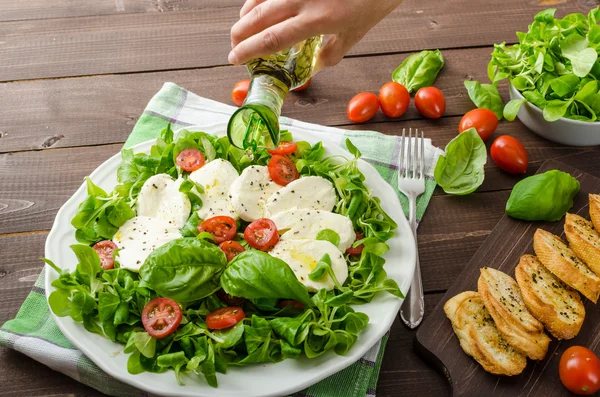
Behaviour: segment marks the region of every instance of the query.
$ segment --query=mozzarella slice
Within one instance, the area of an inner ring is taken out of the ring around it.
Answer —
[[[168,242],[182,237],[177,227],[165,220],[143,216],[138,216],[128,220],[122,225],[114,236],[113,241],[119,248],[117,259],[121,267],[137,272],[151,252]]]
[[[327,273],[321,280],[317,281],[310,280],[309,275],[316,266],[319,261],[325,254],[329,254],[331,261],[333,271],[340,284],[343,284],[348,276],[348,268],[345,260],[340,250],[328,241],[310,240],[281,240],[269,253],[274,257],[281,259],[288,264],[295,274],[298,280],[310,291],[317,291],[323,288],[331,291],[334,287],[334,282]]]
[[[329,229],[337,233],[340,238],[338,249],[343,252],[351,246],[355,240],[355,233],[353,227],[352,222],[348,217],[327,211],[300,209],[293,209],[276,214],[270,218],[276,225],[282,240],[316,239],[318,233],[325,229]]]
[[[295,208],[300,208],[329,211],[332,210],[337,200],[335,190],[333,184],[325,178],[314,176],[308,176],[296,180],[290,183],[276,192],[268,198],[265,208],[265,216],[269,218],[276,214]]]
[[[202,208],[197,212],[200,218],[205,220],[215,216],[229,216],[237,220],[238,216],[229,196],[229,190],[231,186],[238,177],[238,172],[229,161],[221,159],[215,159],[189,175],[189,179],[201,186],[204,190],[204,194],[198,194],[203,203]]]
[[[173,226],[180,228],[184,226],[189,216],[191,208],[191,204],[187,196],[179,191],[183,179],[173,180],[172,177],[166,174],[158,174],[149,178],[144,184],[141,189],[138,197],[137,210],[137,215],[165,220]]]
[[[266,166],[251,166],[246,168],[235,182],[231,186],[229,193],[234,207],[241,219],[251,222],[264,217],[264,207],[267,200],[271,195],[282,187],[277,184],[271,179]]]

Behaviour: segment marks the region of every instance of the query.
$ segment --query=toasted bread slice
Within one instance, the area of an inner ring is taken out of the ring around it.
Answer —
[[[546,328],[556,339],[572,339],[578,334],[585,318],[585,310],[579,293],[564,283],[543,266],[536,256],[524,254],[515,270],[516,279],[521,291],[521,295],[525,304],[529,310]]]
[[[481,269],[481,274],[478,281],[478,291],[482,300],[504,338],[518,351],[532,359],[539,360],[544,358],[548,350],[550,339],[544,332],[544,327],[528,310],[521,296],[519,287],[514,279],[508,275],[498,270],[486,267]]]
[[[600,278],[581,260],[574,253],[560,238],[542,229],[538,229],[534,236],[534,249],[537,256],[541,263],[556,276],[568,285],[580,292],[590,300],[596,303],[600,293]]]
[[[595,229],[600,231],[600,195],[594,194],[589,194],[589,207],[590,217]]]
[[[594,228],[591,222],[577,215],[568,213],[566,216],[564,230],[570,246],[577,256],[583,260],[594,273],[600,274],[600,234]]]
[[[444,306],[444,310],[450,321],[464,351],[471,356],[488,372],[494,374],[511,376],[520,374],[526,367],[526,357],[514,349],[503,337],[496,327],[489,313],[485,307],[477,292],[466,291],[448,300]]]

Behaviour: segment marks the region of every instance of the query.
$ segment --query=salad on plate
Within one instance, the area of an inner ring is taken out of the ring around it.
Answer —
[[[71,222],[78,244],[70,246],[79,261],[74,271],[65,270],[47,258],[45,262],[60,274],[48,299],[53,314],[82,323],[86,330],[124,345],[129,373],[173,371],[182,385],[182,374],[203,376],[209,385],[217,387],[216,373],[226,373],[227,367],[280,361],[304,356],[310,359],[331,351],[344,356],[370,321],[367,315],[352,308],[370,301],[378,292],[403,297],[396,281],[387,278],[382,255],[390,248],[385,242],[393,236],[397,226],[365,184],[357,163],[361,153],[348,139],[345,144],[354,157],[327,156],[322,143],[294,142],[291,133],[282,131],[280,146],[270,150],[259,148],[250,153],[231,146],[227,137],[183,130],[176,137],[168,125],[147,154],[124,149],[117,173],[118,185],[109,193],[86,177],[87,195]]]

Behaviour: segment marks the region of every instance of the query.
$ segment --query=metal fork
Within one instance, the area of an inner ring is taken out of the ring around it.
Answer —
[[[412,137],[412,128],[410,128],[407,140],[405,128],[402,132],[402,142],[399,167],[398,188],[402,193],[406,195],[409,201],[409,222],[415,239],[416,265],[414,275],[408,295],[403,303],[400,311],[401,317],[405,324],[412,329],[416,328],[422,321],[424,314],[424,298],[419,259],[417,239],[416,200],[425,190],[424,165],[425,161],[424,150],[424,135],[422,131],[419,138],[419,131],[415,129],[415,138]]]

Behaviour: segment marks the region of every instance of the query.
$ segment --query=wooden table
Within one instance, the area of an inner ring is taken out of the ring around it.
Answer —
[[[229,28],[237,18],[243,0],[0,0],[0,302],[0,323],[14,317],[42,267],[43,246],[57,210],[70,197],[85,176],[120,149],[147,102],[166,80],[175,82],[203,96],[230,104],[230,89],[237,80],[247,77],[245,68],[228,66]],[[493,43],[516,41],[515,31],[525,29],[539,10],[556,5],[561,16],[568,12],[585,12],[600,3],[596,0],[407,0],[367,35],[338,66],[317,74],[307,92],[290,94],[282,112],[287,116],[310,122],[353,129],[370,129],[396,135],[404,127],[420,127],[441,148],[456,134],[460,116],[473,107],[462,84],[464,79],[487,81],[486,68]],[[426,312],[433,308],[502,215],[510,190],[518,178],[503,173],[489,160],[484,185],[468,197],[449,196],[437,189],[419,229],[419,245],[426,297]],[[445,117],[437,121],[421,120],[413,106],[401,120],[388,120],[381,113],[367,125],[351,125],[346,116],[346,103],[359,91],[378,91],[409,52],[440,47],[447,62],[436,83],[448,99]],[[377,396],[449,396],[445,380],[413,353],[412,342],[414,334],[397,321],[392,330],[377,389]],[[14,351],[0,348],[0,395],[29,396],[96,396],[101,394]],[[545,159],[566,157],[567,162],[600,177],[600,151],[595,148],[564,147],[539,138],[518,122],[501,122],[498,133],[516,136],[526,147],[530,160],[528,174],[533,174]],[[502,88],[503,98],[507,98],[506,86]]]

